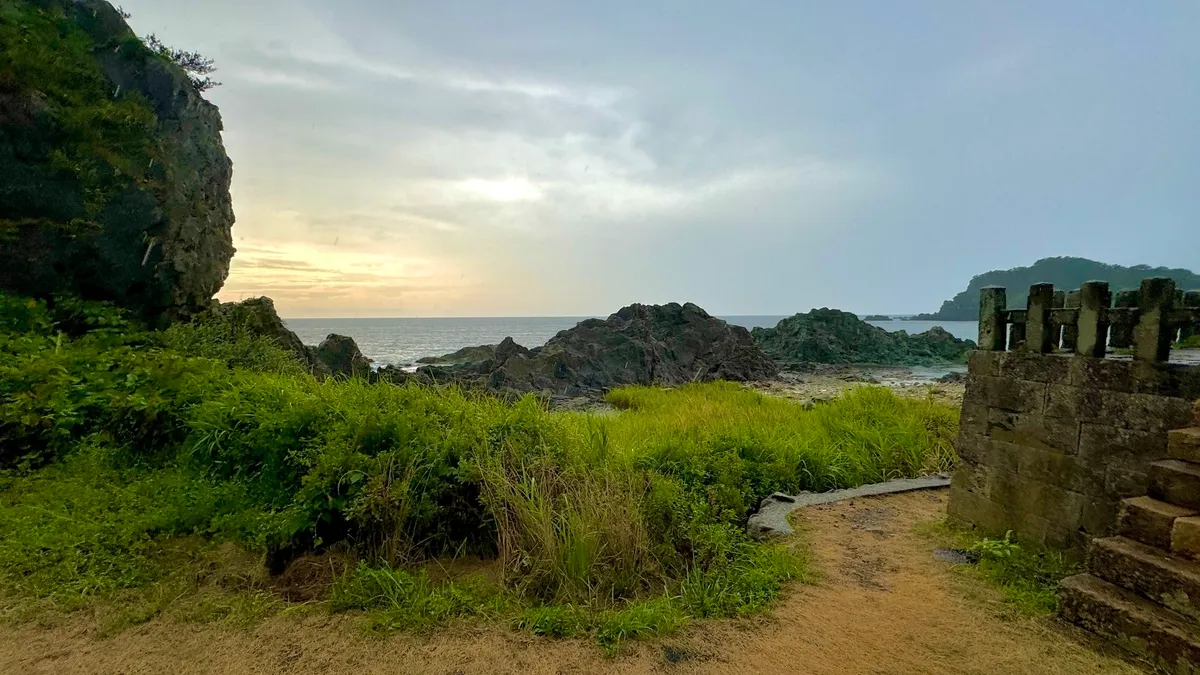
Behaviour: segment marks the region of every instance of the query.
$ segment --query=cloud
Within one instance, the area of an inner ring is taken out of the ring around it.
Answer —
[[[912,6],[802,5],[773,0],[750,6],[637,3],[450,2],[415,5],[377,0],[286,0],[187,2],[183,0],[123,0],[138,30],[215,57],[226,85],[209,93],[225,117],[225,143],[234,161],[237,259],[223,297],[272,292],[282,310],[294,314],[604,314],[629,301],[695,300],[715,312],[782,312],[823,304],[870,311],[928,311],[978,271],[1030,262],[1053,251],[1078,254],[1080,227],[1091,232],[1086,253],[1112,262],[1200,266],[1183,246],[1163,251],[1160,241],[1184,240],[1200,212],[1191,189],[1200,177],[1194,120],[1200,97],[1189,76],[1200,66],[1200,14],[1167,4],[1133,13],[1075,0],[1062,5],[918,2]],[[1129,240],[1131,222],[1146,236]]]

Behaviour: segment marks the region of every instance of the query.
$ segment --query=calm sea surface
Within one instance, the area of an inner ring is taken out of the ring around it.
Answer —
[[[586,317],[531,317],[527,318],[389,318],[367,319],[287,319],[286,324],[307,344],[317,344],[332,332],[353,337],[366,356],[380,365],[392,364],[409,365],[419,358],[446,354],[464,347],[498,343],[506,337],[512,337],[517,343],[530,348],[542,345],[560,331],[573,327]],[[977,332],[977,322],[939,322],[892,321],[875,323],[889,331],[905,330],[911,333],[922,332],[939,324],[958,338],[975,339]],[[784,316],[728,316],[723,318],[730,323],[746,327],[774,327]]]

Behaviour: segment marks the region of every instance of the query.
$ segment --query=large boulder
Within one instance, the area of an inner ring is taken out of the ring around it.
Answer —
[[[436,366],[421,368],[420,373],[436,381],[447,379],[473,380],[493,390],[516,393],[532,392],[567,397],[594,395],[616,386],[636,384],[677,385],[695,381],[727,380],[746,381],[769,379],[778,371],[771,359],[755,345],[748,331],[711,316],[695,304],[672,304],[657,306],[635,304],[624,308],[604,320],[592,318],[558,334],[543,346],[529,351],[508,340],[495,348],[490,359],[453,366],[439,372]]]
[[[752,334],[754,341],[775,360],[788,366],[812,363],[843,364],[851,363],[901,366],[930,365],[959,362],[975,347],[974,342],[958,339],[940,327],[935,327],[924,333],[912,336],[903,331],[890,332],[862,321],[856,315],[834,309],[822,308],[798,314],[783,320],[774,328],[755,328]]]
[[[182,68],[144,46],[112,5],[102,0],[7,0],[0,12],[0,260],[0,288],[27,295],[77,294],[85,298],[111,301],[154,321],[170,321],[204,309],[226,279],[234,250],[231,233],[234,217],[229,190],[233,170],[221,139],[222,122],[217,108],[205,100]]]
[[[315,348],[307,348],[311,363],[323,365],[331,374],[343,377],[369,377],[371,370],[370,366],[371,361],[363,355],[353,338],[336,334],[331,334]]]
[[[321,378],[333,375],[345,377],[369,377],[371,373],[370,360],[364,356],[352,338],[332,333],[317,347],[304,345],[300,338],[288,328],[278,314],[271,297],[250,298],[237,303],[216,303],[211,310],[213,316],[228,325],[233,333],[269,339],[291,354],[314,375]]]

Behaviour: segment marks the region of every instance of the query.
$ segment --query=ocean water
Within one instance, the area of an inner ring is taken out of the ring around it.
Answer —
[[[380,366],[389,364],[408,365],[423,357],[446,354],[465,347],[497,343],[511,336],[517,343],[530,348],[542,345],[559,332],[573,327],[587,317],[510,317],[506,318],[390,318],[356,319],[285,319],[287,326],[298,334],[305,344],[316,345],[332,332],[352,337],[366,356]],[[911,333],[922,332],[939,324],[958,338],[975,339],[978,327],[976,322],[940,322],[891,321],[874,323],[890,331],[905,330]],[[748,328],[775,326],[784,316],[728,316],[723,318],[730,323]]]

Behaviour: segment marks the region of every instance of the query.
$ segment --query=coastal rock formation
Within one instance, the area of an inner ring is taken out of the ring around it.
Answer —
[[[353,338],[337,334],[330,334],[316,348],[310,347],[306,348],[310,364],[318,363],[329,370],[331,374],[344,377],[369,377],[371,361],[363,355]]]
[[[333,375],[348,377],[354,376],[367,377],[371,376],[370,361],[364,356],[352,338],[332,333],[319,346],[306,346],[294,332],[288,329],[278,314],[270,297],[246,299],[238,303],[217,303],[211,310],[215,317],[228,324],[234,332],[270,339],[290,353],[315,376],[326,377]],[[396,380],[407,379],[397,376]]]
[[[982,288],[993,285],[1003,286],[1009,289],[1008,303],[1010,308],[1025,309],[1027,300],[1027,288],[1036,283],[1052,283],[1060,289],[1077,289],[1086,281],[1100,279],[1108,281],[1113,291],[1138,288],[1143,278],[1166,277],[1174,279],[1178,288],[1186,290],[1200,289],[1200,276],[1188,270],[1140,265],[1129,267],[1102,263],[1083,258],[1067,257],[1055,257],[1039,260],[1029,267],[1019,267],[1007,270],[995,270],[973,277],[966,289],[944,303],[937,313],[916,315],[915,320],[960,321],[977,321],[979,313],[979,293]]]
[[[315,362],[309,348],[305,346],[297,335],[286,327],[276,310],[272,299],[268,297],[245,299],[237,303],[215,303],[211,311],[215,317],[231,326],[235,331],[258,337],[264,337],[273,341],[280,347],[294,355],[298,361],[311,368]],[[316,368],[315,374],[328,375],[328,368]]]
[[[631,305],[603,320],[592,318],[558,334],[543,346],[528,351],[508,339],[493,350],[491,358],[447,367],[426,366],[418,372],[435,380],[454,379],[473,381],[492,390],[517,393],[535,392],[568,397],[596,394],[616,386],[635,384],[677,385],[695,381],[725,380],[748,381],[769,379],[778,371],[772,360],[755,345],[748,331],[711,316],[693,303],[663,305]]]
[[[230,232],[234,219],[229,189],[233,169],[221,140],[222,121],[217,108],[205,100],[184,71],[140,42],[112,4],[99,0],[14,0],[0,16],[0,161],[0,257],[8,263],[0,268],[0,288],[33,297],[65,292],[113,302],[158,323],[188,316],[205,308],[226,279],[234,249]]]
[[[436,377],[440,374],[448,373],[481,375],[490,373],[515,355],[528,355],[530,350],[518,344],[510,337],[506,337],[499,345],[487,345],[463,348],[451,354],[438,357],[428,357],[417,360],[418,364],[432,364],[440,367],[434,368],[422,368],[421,372],[428,373]]]
[[[904,331],[890,332],[862,321],[853,314],[834,309],[823,308],[795,315],[782,321],[775,328],[755,328],[752,335],[763,351],[780,363],[792,367],[809,363],[847,364],[854,363],[903,366],[924,365],[961,361],[975,345],[970,340],[959,340],[939,326],[919,335],[909,335]]]

